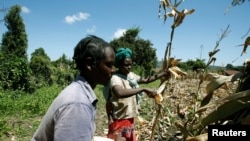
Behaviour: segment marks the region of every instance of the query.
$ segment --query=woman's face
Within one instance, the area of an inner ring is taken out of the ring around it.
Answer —
[[[96,72],[94,77],[96,78],[97,84],[106,85],[108,83],[115,71],[114,63],[115,59],[115,54],[112,48],[111,47],[107,47],[106,49],[105,47],[105,52],[104,56],[105,56],[103,60],[101,61],[96,70],[98,72]]]
[[[132,59],[130,58],[125,58],[122,65],[121,63],[120,66],[119,70],[122,74],[126,75],[131,71],[132,63]]]

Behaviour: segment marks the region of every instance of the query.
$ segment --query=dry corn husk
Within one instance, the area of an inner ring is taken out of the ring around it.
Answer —
[[[175,12],[178,13],[177,17],[174,22],[173,27],[176,27],[180,25],[183,21],[186,15],[190,15],[191,14],[195,11],[195,9],[191,9],[191,10],[184,9],[181,11],[180,12],[178,11],[174,8]]]
[[[178,64],[181,60],[182,59],[176,59],[172,57],[173,58],[169,58],[168,63],[169,63],[169,67],[177,66]]]
[[[161,103],[163,100],[162,94],[156,94],[155,96],[155,100],[157,104],[161,104]]]
[[[182,76],[186,76],[188,74],[186,72],[182,71],[179,67],[175,66],[174,66],[170,68],[178,74]]]
[[[171,58],[170,57],[167,61],[166,58],[164,59],[162,67],[162,70],[167,70],[167,66],[169,71],[172,75],[172,77],[173,75],[175,79],[181,78],[182,76],[186,76],[187,74],[187,73],[183,71],[179,68],[177,66],[180,61],[182,60],[180,59],[176,59],[172,57]],[[166,53],[165,51],[165,55],[166,57]]]
[[[161,103],[163,100],[162,94],[166,87],[166,82],[164,82],[164,84],[163,82],[157,90],[157,94],[155,96],[155,101],[157,104],[161,104]]]
[[[173,66],[169,68],[170,73],[174,76],[175,79],[181,78],[182,76],[186,76],[187,74],[187,73],[183,71],[179,68],[177,66]]]

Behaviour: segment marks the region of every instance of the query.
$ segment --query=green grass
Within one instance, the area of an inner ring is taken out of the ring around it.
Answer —
[[[51,87],[46,87],[39,89],[33,94],[27,94],[20,91],[1,91],[0,94],[0,113],[1,111],[0,119],[0,140],[2,141],[7,140],[5,141],[12,139],[10,138],[14,138],[21,141],[24,140],[30,140],[31,137],[35,131],[39,124],[42,116],[44,115],[47,109],[54,98],[58,95],[62,88],[62,87],[57,86],[55,85]]]
[[[27,94],[20,91],[0,91],[0,141],[8,141],[14,138],[16,140],[21,141],[26,140],[30,140],[30,139],[40,123],[42,117],[45,113],[53,100],[60,92],[65,86],[60,86],[54,85],[50,87],[45,87],[37,90],[34,94]],[[105,101],[102,94],[102,90],[103,86],[98,85],[95,89],[96,94],[98,98],[97,113],[98,111],[97,120],[97,130],[96,134],[101,135],[106,127],[106,121],[105,106]],[[141,85],[141,87],[149,87],[157,89],[160,81],[156,81],[148,84]],[[144,108],[144,112],[142,113],[147,113],[148,108]],[[146,116],[145,114],[142,116]]]

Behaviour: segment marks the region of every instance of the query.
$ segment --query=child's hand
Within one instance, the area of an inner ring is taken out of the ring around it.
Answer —
[[[155,94],[156,96],[157,91],[152,89],[149,89],[145,88],[145,93],[146,93],[148,97],[153,98],[154,98]]]

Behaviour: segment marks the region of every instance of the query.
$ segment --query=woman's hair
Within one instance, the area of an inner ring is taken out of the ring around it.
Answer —
[[[93,60],[93,65],[96,65],[103,59],[105,51],[104,49],[107,47],[110,47],[109,43],[108,43],[99,37],[98,37],[94,35],[88,35],[88,36],[79,41],[79,42],[74,49],[74,52],[73,59],[76,64],[76,69],[79,69],[80,71],[83,69],[84,61],[87,57],[91,57]]]
[[[123,64],[124,59],[127,58],[132,58],[132,51],[128,48],[120,48],[116,51],[115,60],[115,66],[117,67],[120,65],[118,64]]]

